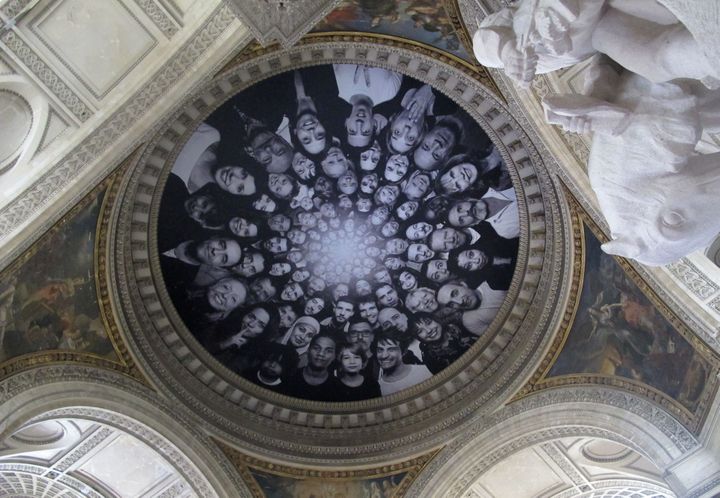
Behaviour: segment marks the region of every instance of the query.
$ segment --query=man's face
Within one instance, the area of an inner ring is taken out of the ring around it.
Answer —
[[[477,179],[478,175],[478,171],[475,165],[468,163],[462,163],[452,167],[444,174],[440,178],[440,183],[445,193],[450,194],[466,191]]]
[[[324,150],[327,142],[325,129],[314,114],[308,113],[299,117],[295,133],[298,140],[306,151],[311,154],[317,154]]]
[[[334,308],[334,316],[337,323],[342,324],[346,323],[354,314],[354,306],[352,303],[345,301],[338,301]]]
[[[488,261],[487,255],[483,252],[477,249],[469,249],[459,253],[458,258],[458,266],[468,271],[476,271],[484,267]]]
[[[396,329],[402,332],[406,332],[408,328],[408,320],[406,315],[395,308],[384,308],[379,313],[379,320],[381,328],[385,331],[392,329]]]
[[[360,156],[360,168],[365,171],[372,171],[376,168],[378,164],[380,159],[381,151],[379,143],[375,140],[370,148],[362,152]]]
[[[423,138],[419,146],[414,152],[413,158],[417,167],[423,170],[433,170],[439,168],[448,159],[456,141],[455,136],[448,128],[435,126]]]
[[[408,248],[408,260],[415,262],[423,262],[428,260],[434,257],[435,253],[425,244],[419,243],[413,243]]]
[[[320,292],[324,290],[326,286],[325,281],[321,278],[315,276],[310,278],[308,285],[309,290],[316,292]]]
[[[412,174],[403,188],[403,193],[411,200],[419,200],[425,196],[430,187],[431,181],[430,177],[426,174],[416,170]]]
[[[360,346],[363,350],[368,351],[374,339],[374,332],[373,332],[370,324],[366,322],[361,322],[352,325],[349,330],[348,335],[348,341],[351,343],[355,343],[360,344]]]
[[[435,282],[442,282],[448,279],[451,275],[448,269],[447,261],[443,260],[434,260],[429,262],[426,272],[426,277]]]
[[[378,183],[378,177],[376,173],[371,173],[363,176],[361,181],[360,188],[361,191],[366,194],[371,194],[377,189]]]
[[[300,152],[295,152],[292,161],[292,167],[293,171],[297,174],[299,178],[303,180],[307,180],[315,176],[316,171],[315,167],[315,163]]]
[[[407,220],[413,216],[417,210],[419,206],[418,202],[414,201],[406,201],[398,207],[396,211],[399,219],[404,221]]]
[[[254,177],[243,167],[231,165],[227,165],[219,168],[215,171],[214,178],[217,185],[223,190],[231,194],[245,196],[254,195],[257,190]]]
[[[335,359],[336,346],[334,341],[328,337],[321,337],[313,342],[308,351],[308,363],[312,368],[326,370]]]
[[[283,214],[277,214],[271,217],[268,221],[268,225],[270,229],[276,232],[287,232],[290,228],[291,222],[289,218]]]
[[[376,196],[379,203],[383,204],[390,205],[394,204],[398,197],[399,193],[399,187],[386,185],[378,189]]]
[[[305,306],[304,311],[306,315],[314,315],[320,312],[324,307],[324,302],[321,298],[317,297],[312,298],[308,299]]]
[[[297,229],[293,229],[295,230],[291,230],[287,233],[287,237],[294,245],[302,245],[305,241],[307,237],[306,233]]]
[[[209,287],[207,291],[207,301],[212,308],[221,312],[228,312],[236,308],[244,303],[247,293],[245,285],[235,278],[224,278]]]
[[[413,240],[419,240],[425,238],[433,229],[432,225],[426,222],[418,222],[409,226],[406,231],[406,235],[408,239]]]
[[[258,226],[245,218],[241,217],[233,217],[228,223],[228,227],[231,232],[238,237],[253,237],[257,236],[258,232]]]
[[[386,269],[383,269],[376,272],[375,272],[373,276],[376,282],[382,283],[386,283],[388,284],[392,282],[392,279],[389,273]]]
[[[372,225],[377,226],[382,224],[388,219],[389,215],[389,209],[385,206],[380,206],[371,214],[370,219]]]
[[[392,371],[402,364],[402,350],[398,342],[387,339],[384,339],[379,341],[376,347],[375,355],[380,366],[385,371]]]
[[[364,319],[368,321],[371,325],[376,323],[378,319],[378,315],[379,311],[376,304],[372,302],[359,303],[360,316]]]
[[[412,312],[422,312],[431,313],[437,310],[438,304],[434,293],[429,289],[421,288],[410,292],[407,297],[405,303],[408,310]]]
[[[246,337],[255,337],[262,333],[269,323],[270,317],[269,313],[264,308],[255,308],[245,315],[242,320],[242,330]]]
[[[277,207],[277,203],[271,198],[266,194],[263,193],[259,198],[252,202],[252,206],[257,210],[263,212],[269,213],[274,211]]]
[[[212,197],[208,195],[201,195],[195,195],[186,200],[184,204],[185,209],[190,218],[199,223],[204,224],[205,220],[218,214],[219,208],[217,201]]]
[[[341,284],[337,284],[332,293],[333,300],[337,301],[342,297],[349,295],[349,288],[346,284],[340,283]]]
[[[365,147],[369,144],[373,134],[374,128],[372,109],[367,101],[358,101],[353,106],[350,115],[345,121],[345,126],[347,134],[347,141],[351,146],[358,147]]]
[[[259,253],[247,253],[242,259],[241,263],[234,268],[235,272],[245,277],[251,277],[261,272],[264,268],[264,257]]]
[[[381,305],[385,307],[392,307],[397,305],[399,301],[399,298],[397,293],[393,287],[389,285],[384,285],[376,291],[376,297]]]
[[[315,181],[314,189],[317,195],[328,196],[332,194],[333,190],[333,186],[329,179],[325,176],[321,176]]]
[[[242,256],[242,250],[237,241],[227,238],[218,237],[199,242],[196,247],[196,257],[201,263],[218,267],[228,267],[236,265],[240,260]]]
[[[250,145],[252,157],[261,164],[266,167],[267,171],[273,173],[280,173],[284,172],[290,167],[293,156],[293,150],[291,145],[278,135],[269,131],[264,131],[255,136]]]
[[[372,202],[370,199],[364,198],[359,198],[356,202],[356,206],[359,212],[367,213],[372,207]]]
[[[407,249],[408,245],[407,241],[400,238],[396,238],[390,240],[386,242],[386,246],[385,247],[389,254],[401,254]]]
[[[277,289],[273,285],[270,279],[266,277],[259,279],[254,281],[251,285],[251,290],[256,297],[257,301],[264,302],[269,300],[276,295]]]
[[[473,290],[465,286],[458,284],[449,283],[442,286],[438,291],[437,299],[439,303],[454,309],[465,310],[469,310],[477,308],[480,303],[480,298]]]
[[[459,201],[452,207],[448,213],[448,220],[450,224],[456,227],[466,227],[477,223],[487,218],[487,207],[484,201],[480,200],[476,202],[470,201]]]
[[[362,296],[370,295],[372,291],[370,283],[367,281],[362,279],[356,281],[355,288],[357,295]]]
[[[463,245],[467,242],[468,236],[464,233],[451,227],[447,227],[436,230],[432,234],[430,240],[430,246],[433,251],[447,252],[457,248]]]

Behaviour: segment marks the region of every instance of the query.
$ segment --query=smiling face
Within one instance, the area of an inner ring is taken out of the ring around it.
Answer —
[[[243,304],[247,295],[247,287],[239,280],[231,277],[222,279],[208,287],[206,296],[208,304],[214,309],[221,312],[229,312]]]
[[[402,289],[405,291],[408,291],[418,286],[417,278],[409,271],[404,271],[400,273],[398,278]]]
[[[308,350],[308,363],[310,367],[319,370],[326,370],[335,359],[336,353],[336,345],[334,340],[327,336],[322,336],[315,339]]]
[[[304,347],[308,345],[313,337],[320,331],[309,323],[296,323],[293,328],[288,341],[293,347],[298,348]]]
[[[275,263],[270,266],[269,274],[275,276],[280,276],[289,273],[291,270],[291,265],[288,263]]]
[[[430,260],[435,256],[435,252],[431,249],[425,244],[419,243],[413,243],[408,248],[408,260],[419,263]]]
[[[345,126],[347,134],[347,142],[354,147],[365,147],[370,143],[374,130],[374,124],[372,110],[372,105],[369,99],[364,98],[362,99],[355,99],[349,116],[345,121]]]
[[[488,214],[487,205],[483,200],[480,199],[476,201],[467,200],[458,202],[453,205],[448,213],[448,222],[455,227],[468,227],[486,219]]]
[[[405,240],[400,238],[396,238],[390,240],[386,242],[385,247],[386,251],[391,254],[402,254],[408,247],[408,242]]]
[[[217,169],[214,174],[215,183],[223,190],[234,195],[245,196],[254,195],[257,191],[254,177],[243,167],[232,165],[227,165]]]
[[[315,163],[300,152],[295,152],[291,163],[293,171],[302,180],[308,180],[314,177],[316,173],[316,168]]]
[[[415,335],[418,340],[426,343],[438,341],[442,338],[442,328],[441,324],[434,320],[429,318],[419,318],[416,324],[416,331]]]
[[[304,294],[302,287],[296,282],[291,282],[284,287],[281,293],[280,298],[285,301],[294,302],[301,298]]]
[[[352,171],[349,171],[344,174],[338,179],[338,190],[343,193],[347,195],[354,194],[358,187],[358,183],[357,178]]]
[[[325,128],[320,122],[315,114],[311,113],[307,113],[300,116],[296,124],[295,134],[302,147],[309,153],[314,155],[319,153],[325,148],[327,141]]]
[[[429,175],[420,171],[416,170],[411,175],[404,186],[402,191],[409,200],[420,200],[426,195],[430,188],[431,184],[431,179]]]
[[[425,222],[418,222],[411,225],[407,228],[405,233],[407,238],[410,240],[419,240],[424,238],[432,232],[433,228],[429,223]]]
[[[471,249],[460,252],[458,255],[458,266],[468,271],[476,271],[482,269],[488,262],[488,258],[486,254],[477,249]]]
[[[419,206],[418,202],[414,201],[406,201],[397,208],[396,211],[398,218],[403,221],[407,220],[413,216],[416,213]]]
[[[435,292],[430,289],[424,288],[416,289],[410,292],[407,297],[405,303],[407,308],[412,312],[422,312],[431,313],[437,310],[438,306],[438,303],[435,296]]]
[[[375,353],[379,366],[382,368],[384,372],[389,373],[393,371],[402,364],[402,355],[403,353],[399,343],[389,339],[382,339],[378,341],[375,349]]]
[[[283,328],[290,327],[297,319],[297,315],[293,309],[290,305],[280,305],[278,309],[280,317],[279,326]]]
[[[390,125],[390,136],[389,143],[393,150],[397,153],[403,154],[408,152],[418,144],[422,135],[422,131],[424,124],[424,119],[412,119],[409,110],[403,109],[404,110],[395,115]]]
[[[338,146],[334,146],[329,149],[325,158],[321,160],[321,165],[324,173],[331,178],[338,178],[348,170],[349,166],[349,161],[344,155],[342,150]]]
[[[360,156],[360,168],[364,171],[373,171],[377,166],[379,162],[381,154],[380,144],[375,140],[370,148],[362,152]]]
[[[255,252],[251,252],[244,255],[240,263],[233,268],[233,271],[244,277],[251,277],[261,272],[265,267],[264,257],[259,253]]]
[[[375,324],[377,322],[379,311],[376,304],[373,302],[370,301],[366,302],[361,302],[359,305],[360,316],[371,324]]]
[[[394,204],[399,196],[399,188],[395,186],[386,185],[381,187],[376,191],[375,195],[375,199],[377,203],[387,205],[389,206]]]

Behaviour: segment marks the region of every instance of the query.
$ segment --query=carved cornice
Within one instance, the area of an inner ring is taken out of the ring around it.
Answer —
[[[237,444],[273,459],[295,458],[313,465],[338,465],[339,458],[353,465],[367,465],[390,458],[402,459],[440,445],[474,412],[494,409],[516,391],[534,368],[563,314],[557,305],[566,291],[565,276],[570,269],[565,223],[552,180],[545,172],[544,159],[504,105],[477,80],[477,71],[451,58],[438,58],[436,52],[394,39],[378,44],[379,37],[340,35],[315,35],[305,38],[298,47],[283,51],[257,48],[244,52],[201,91],[186,100],[184,109],[174,114],[151,141],[141,161],[124,180],[112,243],[115,248],[111,279],[119,283],[116,306],[122,310],[123,329],[129,330],[129,344],[141,367],[158,390],[182,403],[213,425],[220,434]],[[197,124],[228,98],[257,81],[298,67],[335,62],[372,64],[404,73],[430,84],[458,102],[481,126],[503,153],[518,193],[522,237],[516,273],[506,302],[494,324],[463,358],[428,382],[396,395],[362,402],[327,405],[280,396],[257,387],[223,368],[193,339],[170,302],[160,276],[155,227],[160,194],[174,158]]]

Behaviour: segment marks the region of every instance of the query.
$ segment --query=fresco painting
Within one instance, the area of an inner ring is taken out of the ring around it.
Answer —
[[[78,212],[64,220],[36,243],[22,262],[14,264],[0,274],[0,363],[21,355],[42,351],[61,350],[97,354],[111,359],[115,358],[113,347],[104,329],[97,300],[93,261],[96,225],[104,193],[100,192]]]
[[[397,36],[419,41],[451,53],[468,61],[473,60],[463,46],[442,3],[438,1],[422,0],[344,0],[325,19],[316,26],[315,31],[360,31]]]
[[[389,476],[360,479],[349,479],[295,478],[266,473],[251,468],[250,472],[260,488],[264,498],[393,498],[407,473],[401,473]]]
[[[694,411],[701,397],[710,369],[709,365],[675,329],[632,281],[613,258],[601,251],[599,242],[587,227],[585,231],[586,249],[585,275],[575,320],[563,349],[547,377],[576,374],[596,374],[622,377],[644,383],[674,399],[690,411]]]

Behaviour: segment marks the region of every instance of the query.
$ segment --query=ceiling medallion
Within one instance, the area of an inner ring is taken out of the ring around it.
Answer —
[[[159,386],[203,415],[210,425],[260,451],[291,453],[314,460],[373,458],[394,447],[406,452],[439,444],[442,431],[509,398],[531,371],[559,315],[555,301],[563,291],[559,281],[570,264],[564,257],[564,233],[553,189],[533,144],[501,103],[468,73],[433,61],[416,49],[332,40],[262,55],[224,72],[169,119],[125,181],[115,234],[114,269],[120,285],[118,300],[128,325],[130,346]]]

